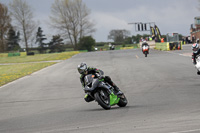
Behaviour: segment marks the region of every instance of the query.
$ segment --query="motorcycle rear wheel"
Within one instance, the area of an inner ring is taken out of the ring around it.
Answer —
[[[106,91],[102,90],[100,90],[100,91],[95,93],[94,95],[96,100],[99,104],[100,106],[106,110],[109,110],[111,108],[110,103],[110,99],[109,95]]]

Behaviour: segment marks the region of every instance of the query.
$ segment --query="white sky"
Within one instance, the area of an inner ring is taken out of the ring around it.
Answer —
[[[96,32],[93,35],[97,42],[102,41],[108,41],[107,37],[111,29],[125,29],[131,31],[132,36],[133,35],[146,33],[149,34],[149,32],[135,32],[135,25],[128,25],[128,23],[133,22],[144,22],[142,23],[151,22],[155,22],[158,27],[160,28],[161,34],[165,34],[169,32],[177,32],[184,35],[190,35],[190,25],[194,23],[194,17],[200,16],[200,10],[197,9],[200,8],[199,0],[82,0],[91,11],[90,17],[91,21],[95,23]],[[45,34],[46,34],[48,39],[50,39],[52,35],[57,34],[53,31],[48,26],[49,17],[51,13],[51,7],[55,0],[25,0],[33,7],[34,11],[35,20],[40,21],[40,28],[41,26]],[[0,0],[0,2],[7,5],[11,0]]]

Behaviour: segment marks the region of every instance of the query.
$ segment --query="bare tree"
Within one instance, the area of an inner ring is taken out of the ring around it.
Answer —
[[[124,29],[122,30],[111,30],[108,36],[108,39],[111,39],[115,42],[123,42],[125,38],[126,38],[130,35],[130,31]]]
[[[84,36],[89,35],[90,35],[96,30],[92,27],[94,27],[94,24],[90,22],[88,16],[89,18],[90,11],[82,1],[83,0],[55,0],[55,2],[52,6],[52,13],[50,17],[51,21],[51,25],[60,32],[64,39],[69,39],[71,44],[74,46],[74,50],[78,49],[77,48],[78,40]]]
[[[24,0],[13,0],[12,4],[11,2],[10,4],[10,8],[11,14],[14,19],[16,23],[16,27],[20,30],[20,34],[21,32],[23,36],[22,40],[24,41],[26,49],[27,54],[28,52],[28,48],[29,44],[28,46],[29,41],[31,41],[31,38],[34,34],[35,33],[34,30],[36,30],[36,24],[34,20],[33,19],[33,12],[31,6],[27,4],[28,3]]]
[[[7,38],[5,38],[8,31],[10,27],[11,18],[10,17],[8,13],[8,8],[4,5],[0,3],[0,52],[4,52],[8,49],[7,48],[5,40]]]

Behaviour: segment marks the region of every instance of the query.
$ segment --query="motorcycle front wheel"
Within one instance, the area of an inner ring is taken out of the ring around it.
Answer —
[[[145,52],[145,57],[147,57],[147,52]]]
[[[110,103],[110,98],[108,93],[104,90],[101,90],[97,92],[94,94],[96,100],[102,108],[107,109],[105,110],[109,110],[111,108]]]
[[[123,95],[120,99],[117,105],[120,107],[125,107],[126,106],[128,102],[127,99],[124,94]]]

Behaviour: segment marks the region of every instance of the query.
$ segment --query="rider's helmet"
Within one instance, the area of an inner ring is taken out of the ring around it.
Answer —
[[[82,74],[86,73],[87,71],[87,67],[86,63],[82,62],[84,63],[81,63],[80,66],[79,64],[77,68],[79,73]]]
[[[148,44],[146,40],[143,40],[142,42],[142,46],[148,46]]]
[[[192,49],[194,53],[197,53],[199,49],[199,45],[196,43],[195,42],[192,46]]]

